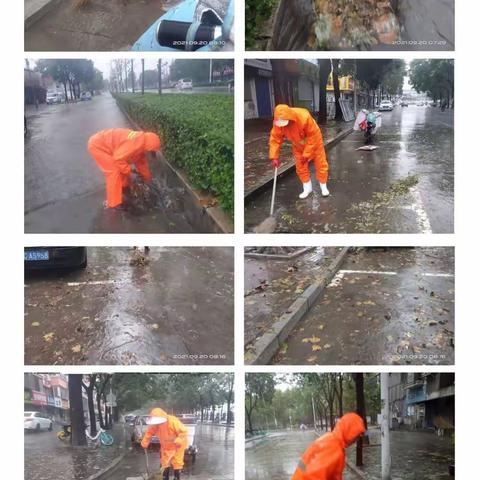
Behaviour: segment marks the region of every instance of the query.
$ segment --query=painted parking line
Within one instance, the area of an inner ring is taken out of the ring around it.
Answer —
[[[87,285],[107,285],[116,284],[120,283],[114,280],[101,280],[99,281],[95,281],[75,282],[68,282],[67,285],[71,287]]]
[[[376,275],[391,276],[395,276],[399,274],[399,272],[391,271],[365,270],[339,270],[330,283],[327,288],[331,287],[335,287],[339,286],[346,275]],[[421,277],[440,278],[454,278],[454,274],[446,273],[422,272],[419,274]]]

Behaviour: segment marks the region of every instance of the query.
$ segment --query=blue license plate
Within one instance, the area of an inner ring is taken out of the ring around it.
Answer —
[[[24,257],[25,261],[48,261],[49,259],[49,254],[48,250],[29,250],[24,252]]]

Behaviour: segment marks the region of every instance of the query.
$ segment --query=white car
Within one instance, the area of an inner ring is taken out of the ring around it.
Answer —
[[[48,93],[46,97],[46,102],[48,105],[55,104],[59,104],[63,102],[63,95],[62,95],[59,93]]]
[[[394,108],[393,103],[390,101],[383,101],[380,103],[379,110],[380,111],[392,111]]]
[[[29,431],[37,431],[45,430],[52,431],[53,427],[53,422],[46,414],[39,412],[30,411],[26,411],[24,414],[24,430]]]
[[[88,101],[92,100],[92,96],[91,92],[85,91],[87,92],[82,92],[80,98],[81,101]]]
[[[176,85],[177,89],[182,90],[192,90],[193,88],[193,84],[192,80],[187,78],[188,79],[180,79],[177,83]]]

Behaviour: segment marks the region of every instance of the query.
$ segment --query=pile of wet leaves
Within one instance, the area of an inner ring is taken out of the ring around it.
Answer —
[[[391,2],[387,0],[315,0],[316,19],[313,26],[313,31],[309,40],[309,47],[313,49],[352,49],[367,50],[378,44],[390,44],[399,39],[400,27],[396,16],[391,7]]]
[[[159,189],[153,182],[150,183],[140,182],[133,183],[125,193],[125,205],[126,209],[135,213],[146,213],[163,208],[164,202]]]

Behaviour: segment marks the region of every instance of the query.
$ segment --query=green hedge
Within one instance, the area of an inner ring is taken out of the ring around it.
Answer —
[[[210,192],[217,197],[223,209],[233,216],[234,206],[234,100],[233,95],[223,94],[166,94],[162,95],[147,93],[143,96],[139,94],[114,94],[115,98],[130,116],[144,129],[157,132],[162,140],[162,150],[168,160],[185,170],[194,185]]]

